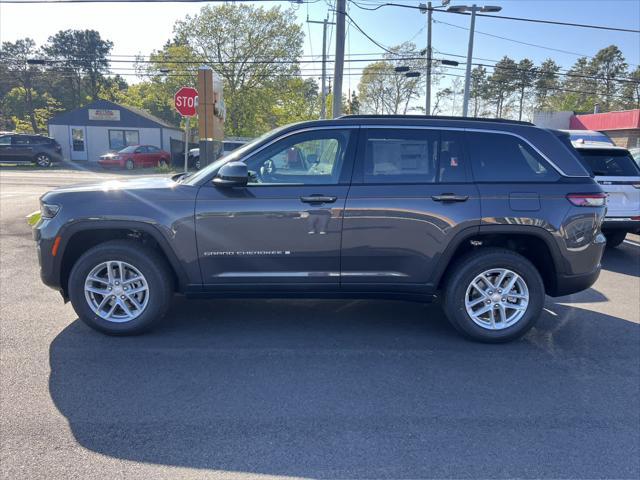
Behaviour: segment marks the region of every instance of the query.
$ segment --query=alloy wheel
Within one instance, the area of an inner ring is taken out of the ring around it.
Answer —
[[[120,323],[135,320],[145,309],[149,300],[149,286],[144,276],[137,268],[130,264],[122,261],[113,260],[103,262],[93,268],[86,278],[84,288],[85,297],[90,307],[95,314],[107,321]]]
[[[501,268],[495,268],[483,272],[475,277],[468,286],[465,295],[465,307],[467,313],[474,323],[485,329],[492,330],[503,330],[516,324],[525,315],[529,302],[529,292],[527,284],[522,277],[512,270]]]

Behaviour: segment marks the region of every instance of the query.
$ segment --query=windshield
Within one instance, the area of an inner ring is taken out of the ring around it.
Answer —
[[[595,176],[640,176],[640,169],[627,150],[592,149],[578,149],[586,168]]]
[[[136,150],[137,146],[129,146],[119,151],[118,153],[132,153]]]
[[[209,165],[189,176],[184,178],[183,183],[187,185],[194,185],[214,172],[227,162],[238,160],[242,158],[246,152],[250,151],[258,144],[287,127],[289,125],[277,128],[266,133],[261,136],[223,156]]]

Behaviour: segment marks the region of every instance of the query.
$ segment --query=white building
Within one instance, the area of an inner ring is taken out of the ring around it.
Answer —
[[[62,148],[64,160],[97,162],[100,156],[111,151],[117,151],[129,145],[152,145],[177,155],[184,151],[183,131],[142,110],[104,100],[98,100],[84,106],[52,117],[48,123],[49,136],[58,141]]]

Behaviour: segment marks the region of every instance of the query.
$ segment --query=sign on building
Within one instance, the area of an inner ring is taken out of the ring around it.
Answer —
[[[120,111],[111,109],[88,109],[89,120],[110,121],[120,121]]]

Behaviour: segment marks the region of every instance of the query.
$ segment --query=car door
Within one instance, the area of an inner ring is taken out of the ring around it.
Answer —
[[[0,136],[0,161],[10,161],[14,160],[14,152],[12,144],[12,137],[9,135]]]
[[[343,225],[341,286],[345,290],[367,289],[421,291],[432,282],[439,260],[456,235],[466,229],[477,230],[480,220],[480,202],[477,189],[471,181],[470,169],[465,153],[463,132],[409,127],[362,127],[353,182],[346,203]]]
[[[134,154],[134,161],[137,166],[144,167],[148,167],[150,163],[148,157],[148,152],[146,146],[140,146],[135,149]]]
[[[201,270],[205,286],[217,289],[285,289],[308,288],[329,289],[338,287],[340,267],[340,248],[343,212],[352,171],[357,128],[342,127],[301,130],[284,134],[250,154],[244,159],[251,174],[247,187],[220,187],[208,182],[199,189],[196,205],[196,233]]]
[[[29,162],[33,161],[34,152],[33,147],[28,136],[26,135],[14,135],[12,138],[12,145],[11,152],[13,156],[14,161],[23,162]]]

